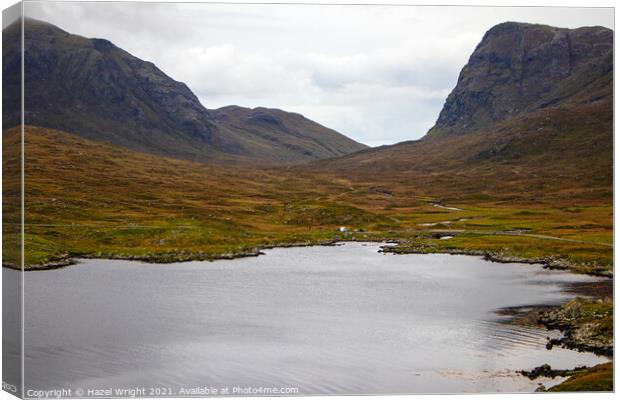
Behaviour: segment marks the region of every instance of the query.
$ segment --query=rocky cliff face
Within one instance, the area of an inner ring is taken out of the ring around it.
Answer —
[[[540,108],[584,104],[612,96],[613,55],[613,31],[602,27],[587,27],[576,29],[564,29],[541,25],[507,22],[495,26],[486,33],[460,74],[457,85],[448,97],[435,125],[429,132],[430,137],[448,134],[460,134],[487,128],[496,123]]]
[[[348,179],[368,182],[380,180],[384,187],[395,190],[405,187],[414,187],[459,198],[482,198],[486,195],[507,199],[520,198],[535,202],[543,198],[584,198],[611,201],[613,193],[613,89],[612,31],[604,28],[583,28],[571,30],[535,25],[504,23],[493,28],[484,37],[460,75],[457,86],[449,96],[435,126],[424,139],[369,149],[333,160],[325,160],[312,164],[317,173],[326,172],[337,173]]]
[[[217,111],[219,122],[186,85],[169,77],[153,64],[139,59],[104,39],[90,39],[68,33],[51,24],[27,18],[24,23],[25,73],[25,124],[62,130],[93,140],[110,142],[132,150],[206,162],[243,162],[268,164],[312,160],[343,155],[367,147],[334,131],[307,120],[297,124],[275,125],[269,122],[238,119],[235,124],[228,124],[222,116],[227,110]],[[3,51],[3,74],[6,78],[3,94],[20,93],[19,71],[21,67],[18,51]],[[19,102],[10,101],[4,109],[4,129],[17,125],[20,117]],[[6,28],[2,34],[6,43],[18,43],[21,28],[18,23]],[[279,118],[284,121],[298,121],[298,115],[279,111]]]
[[[189,142],[197,142],[206,151],[216,129],[208,113],[187,86],[168,77],[154,65],[136,58],[104,39],[89,39],[70,34],[52,25],[39,21],[27,19],[24,27],[25,115],[25,124],[52,127],[76,133],[90,139],[105,140],[136,150],[154,152],[169,152],[177,147],[178,153],[193,152]],[[7,54],[3,63],[4,76],[19,76],[10,70],[19,67],[19,63],[13,62],[14,54]],[[4,121],[4,128],[13,126],[18,122],[19,110],[7,110]],[[19,35],[19,25],[12,25],[3,32],[8,37]],[[20,82],[8,82],[13,87]]]

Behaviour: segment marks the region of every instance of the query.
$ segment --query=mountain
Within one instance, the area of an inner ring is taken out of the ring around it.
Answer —
[[[507,22],[495,26],[486,33],[460,74],[457,85],[448,97],[435,125],[430,131],[429,135],[440,135],[448,133],[460,134],[490,127],[495,123],[544,108],[562,105],[582,105],[611,96],[613,73],[613,31],[602,27],[587,27],[576,29],[564,29],[541,25]]]
[[[132,150],[207,162],[240,162],[263,163],[295,162],[343,155],[367,147],[295,114],[272,110],[253,111],[259,118],[244,118],[233,107],[209,112],[185,84],[172,79],[151,63],[137,58],[104,39],[90,39],[68,33],[49,23],[25,18],[25,124],[58,129],[76,134],[88,139],[109,142]],[[19,53],[8,50],[3,53],[3,73],[5,77],[6,93],[19,92]],[[4,115],[4,129],[17,125],[19,121],[19,109],[16,102],[8,102]],[[3,33],[5,42],[19,43],[20,24],[16,23],[6,28]],[[262,121],[259,114],[265,115]]]
[[[502,199],[523,198],[532,201],[562,197],[611,198],[613,173],[613,32],[607,28],[593,27],[567,29],[510,22],[495,26],[486,33],[460,74],[457,85],[448,97],[435,126],[420,140],[365,150],[334,160],[313,163],[311,167],[315,173],[335,171],[340,177],[362,182],[379,181],[391,190],[402,188],[452,199],[462,199],[468,196]]]
[[[222,137],[230,137],[247,142],[254,142],[254,146],[263,149],[260,151],[271,159],[282,161],[303,161],[329,158],[355,152],[366,147],[339,133],[310,120],[299,114],[287,112],[277,109],[272,109],[260,107],[252,109],[236,106],[229,106],[209,111],[223,133],[230,132],[230,134]]]

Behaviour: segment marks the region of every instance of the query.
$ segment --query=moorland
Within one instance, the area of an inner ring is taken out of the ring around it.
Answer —
[[[24,269],[31,270],[64,267],[77,258],[117,258],[164,262],[258,256],[262,249],[275,246],[327,245],[346,240],[397,242],[388,251],[403,253],[433,252],[481,255],[498,262],[526,262],[611,278],[613,274],[613,31],[598,27],[570,29],[506,22],[489,29],[465,66],[436,123],[423,139],[371,149],[301,116],[280,110],[233,107],[206,110],[186,86],[171,79],[151,64],[138,59],[102,39],[85,39],[40,21],[26,20],[26,107],[23,156],[20,150],[21,134],[15,97],[20,56],[4,46],[3,69],[5,76],[3,150],[3,266],[19,268],[21,260],[21,161],[24,156]],[[560,312],[544,320],[569,334],[587,325],[589,331],[572,345],[590,350],[613,348],[613,301],[601,297],[572,305],[570,321]],[[611,365],[577,372],[558,389],[611,390]],[[4,40],[17,33],[5,29]]]

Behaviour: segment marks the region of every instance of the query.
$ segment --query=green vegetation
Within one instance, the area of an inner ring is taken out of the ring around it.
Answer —
[[[558,385],[552,387],[547,391],[552,392],[564,392],[587,391],[613,391],[613,362],[607,362],[609,363],[600,364],[591,368],[583,370],[577,370],[570,374],[570,378]]]
[[[536,391],[562,392],[560,391],[613,391],[613,362],[600,364],[590,368],[584,366],[575,368],[570,370],[554,370],[547,363],[530,371],[517,371],[531,380],[534,380],[542,376],[550,378],[563,377],[569,377],[567,380],[546,390],[542,386]]]
[[[549,201],[528,203],[527,198],[508,201],[489,196],[471,196],[450,200],[449,192],[413,191],[410,186],[387,181],[379,185],[319,172],[302,174],[296,169],[246,169],[208,165],[138,153],[106,144],[88,141],[62,132],[28,126],[26,136],[26,267],[36,267],[72,256],[137,258],[154,261],[227,258],[236,255],[256,254],[258,248],[281,245],[327,243],[336,240],[400,240],[400,245],[393,252],[455,252],[490,255],[494,258],[517,258],[548,263],[552,266],[572,268],[577,271],[611,276],[612,272],[612,205],[605,200],[584,199],[578,202],[555,197]],[[5,263],[18,264],[19,233],[10,230],[20,225],[17,218],[5,218]],[[5,216],[19,216],[18,180],[5,179]],[[13,167],[19,158],[8,150],[18,141],[17,130],[5,132],[5,168]],[[433,206],[441,201],[459,211]],[[449,240],[438,240],[439,233],[455,236]],[[339,232],[339,226],[345,226],[348,232]]]
[[[391,252],[402,254],[411,253],[443,253],[483,255],[495,261],[518,262],[538,262],[553,268],[570,269],[579,272],[604,276],[611,276],[613,250],[607,243],[581,242],[565,241],[549,237],[545,238],[518,233],[494,232],[488,233],[472,231],[454,232],[446,230],[444,234],[457,235],[449,240],[442,240],[434,238],[432,234],[424,235],[402,241],[398,247],[390,248]]]

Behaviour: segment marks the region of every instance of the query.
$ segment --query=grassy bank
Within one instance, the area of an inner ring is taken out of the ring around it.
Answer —
[[[523,375],[527,377],[532,381],[540,377],[554,378],[561,377],[568,378],[563,382],[547,389],[542,385],[535,391],[558,392],[597,391],[613,391],[613,362],[599,364],[591,368],[579,367],[569,370],[554,370],[547,363],[530,371],[518,371]]]
[[[576,371],[570,374],[568,379],[560,384],[552,387],[546,391],[553,392],[567,392],[588,391],[592,392],[599,391],[613,391],[613,362],[601,364],[588,369]]]

